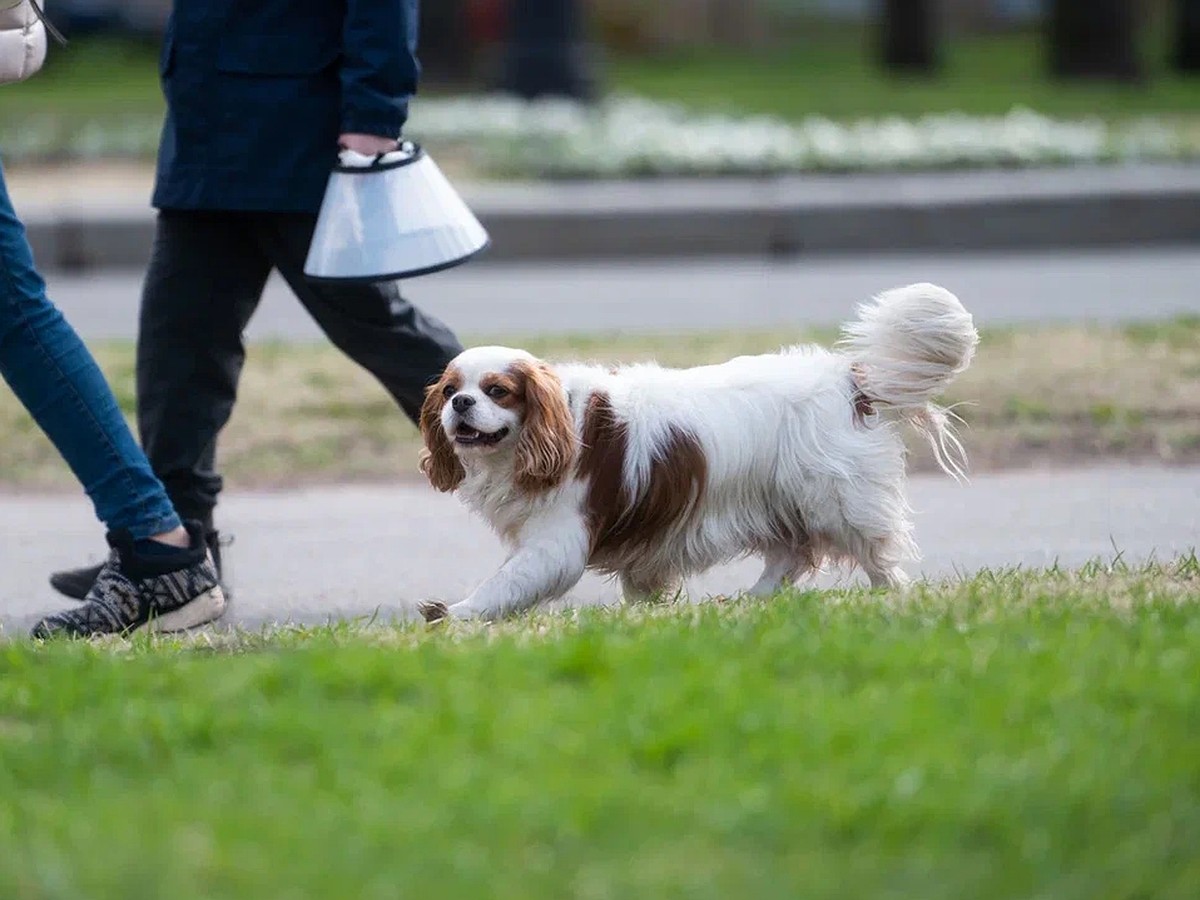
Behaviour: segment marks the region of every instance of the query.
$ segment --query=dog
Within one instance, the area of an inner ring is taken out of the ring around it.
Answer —
[[[646,601],[678,591],[685,577],[745,555],[760,555],[765,568],[749,594],[770,596],[828,563],[860,565],[875,588],[897,588],[909,583],[900,563],[919,557],[905,493],[905,449],[899,427],[904,422],[924,433],[941,468],[956,479],[965,474],[966,454],[936,396],[970,364],[979,340],[972,318],[952,292],[933,284],[914,284],[886,291],[861,306],[834,349],[796,345],[772,354],[738,357],[721,364],[675,369],[647,363],[611,367],[576,363],[551,364],[518,349],[487,345],[463,351],[428,390],[420,415],[422,471],[436,490],[454,493],[487,521],[512,552],[499,570],[458,603],[424,602],[419,608],[426,621],[465,618],[499,619],[566,594],[588,569],[617,576],[626,602]]]

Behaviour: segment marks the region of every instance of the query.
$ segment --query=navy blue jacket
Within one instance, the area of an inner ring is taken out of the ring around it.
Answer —
[[[162,133],[153,205],[162,209],[246,210],[315,213],[319,208],[331,167],[336,162],[338,134],[349,131],[398,138],[420,75],[415,53],[418,18],[417,0],[175,0],[164,37],[159,71],[168,110]]]

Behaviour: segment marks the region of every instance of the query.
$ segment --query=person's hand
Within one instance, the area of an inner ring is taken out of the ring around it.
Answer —
[[[348,149],[364,155],[374,155],[389,152],[397,149],[399,142],[395,139],[357,133],[345,133],[340,135],[338,143],[341,148]]]

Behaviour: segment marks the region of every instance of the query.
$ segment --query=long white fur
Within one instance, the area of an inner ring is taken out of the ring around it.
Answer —
[[[585,407],[591,394],[604,392],[628,434],[624,479],[628,496],[639,496],[673,428],[695,435],[707,461],[707,483],[696,516],[608,568],[619,576],[627,599],[675,587],[682,578],[752,552],[764,556],[764,573],[750,592],[766,595],[811,572],[825,560],[857,562],[877,587],[906,584],[900,562],[918,558],[904,486],[905,458],[897,423],[904,420],[927,432],[941,467],[957,477],[966,460],[943,411],[931,400],[970,363],[978,340],[971,316],[952,293],[934,285],[920,284],[888,291],[862,307],[836,352],[813,346],[788,347],[775,354],[739,357],[718,365],[675,370],[648,363],[617,368],[578,364],[552,366],[570,402],[578,435],[582,434]],[[425,616],[498,618],[567,593],[588,567],[589,537],[584,511],[588,486],[577,477],[546,493],[529,495],[513,482],[513,446],[521,422],[478,390],[480,378],[530,354],[498,346],[467,350],[454,362],[476,402],[474,426],[492,430],[507,425],[514,437],[490,452],[459,451],[467,475],[458,490],[461,499],[489,522],[512,549],[507,562],[467,598],[450,606],[425,605]],[[779,515],[796,515],[813,540],[803,553],[778,540]],[[854,397],[860,386],[878,411],[865,422],[855,420]],[[447,403],[442,422],[450,434],[457,423]]]

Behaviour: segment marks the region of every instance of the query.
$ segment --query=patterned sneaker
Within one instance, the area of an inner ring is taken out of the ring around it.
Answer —
[[[85,600],[103,568],[103,564],[95,564],[86,567],[53,573],[49,579],[51,586],[60,593],[72,599]],[[216,567],[223,591],[228,599],[232,600],[232,591],[227,577],[222,568],[222,547],[233,543],[233,538],[229,536],[223,538],[217,530],[211,530],[206,533],[206,541]]]
[[[157,632],[169,632],[190,629],[219,618],[225,612],[226,602],[212,557],[204,541],[203,529],[196,523],[188,522],[186,526],[191,538],[191,548],[177,554],[144,556],[136,554],[133,538],[126,532],[109,533],[108,539],[112,552],[84,601],[72,610],[46,617],[34,626],[32,636],[37,639],[57,637],[88,637],[99,634],[129,634],[145,627]]]

